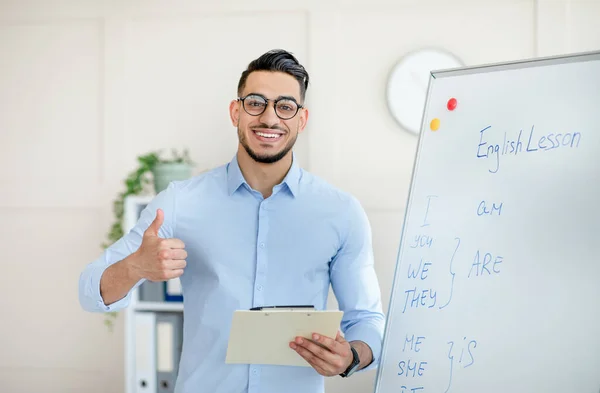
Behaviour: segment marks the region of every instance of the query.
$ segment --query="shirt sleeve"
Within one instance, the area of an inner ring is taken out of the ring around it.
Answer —
[[[363,341],[369,346],[373,354],[373,361],[362,371],[377,368],[381,352],[385,322],[385,318],[382,310],[381,295],[379,284],[374,267],[371,228],[366,213],[356,198],[352,197],[350,207],[343,212],[349,220],[340,249],[332,261],[330,273],[333,290],[340,308],[344,313],[342,321],[342,331],[347,341]]]
[[[107,312],[120,310],[128,306],[130,302],[132,291],[144,282],[144,279],[138,281],[125,297],[109,305],[105,304],[100,293],[100,280],[105,270],[111,265],[122,260],[139,249],[144,232],[155,219],[157,209],[161,208],[164,213],[164,220],[158,235],[163,238],[169,238],[173,237],[175,221],[175,182],[171,182],[167,188],[156,196],[143,210],[135,226],[120,239],[105,249],[99,257],[87,265],[80,274],[79,283],[79,301],[81,306],[85,311],[96,312]]]

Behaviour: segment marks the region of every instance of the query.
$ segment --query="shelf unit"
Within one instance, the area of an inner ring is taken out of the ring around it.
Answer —
[[[183,312],[183,303],[179,302],[138,302],[135,307],[136,311],[141,311],[174,312]]]
[[[183,303],[179,301],[169,301],[159,302],[153,301],[141,301],[139,287],[132,291],[131,300],[129,306],[124,309],[125,337],[125,362],[125,386],[124,393],[137,393],[140,381],[136,372],[136,350],[135,346],[137,337],[137,332],[135,326],[135,317],[137,313],[183,312]],[[149,195],[139,196],[135,195],[126,197],[124,205],[123,232],[127,233],[134,227],[138,220],[141,212],[154,197],[154,195]],[[153,380],[146,382],[146,390],[154,392],[157,386],[157,381]],[[157,363],[154,359],[153,363]]]

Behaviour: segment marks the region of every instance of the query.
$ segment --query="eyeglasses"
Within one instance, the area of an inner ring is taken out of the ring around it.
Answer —
[[[261,95],[255,94],[250,94],[244,97],[238,97],[237,101],[242,101],[242,105],[246,113],[253,116],[259,116],[266,110],[269,101],[273,101],[276,115],[283,120],[288,120],[294,117],[303,106],[299,104],[292,98],[284,97],[273,100],[268,99]]]

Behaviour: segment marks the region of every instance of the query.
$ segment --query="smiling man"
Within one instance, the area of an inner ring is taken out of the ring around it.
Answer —
[[[239,143],[237,152],[229,163],[187,180],[173,182],[146,207],[135,227],[85,268],[80,277],[79,301],[85,310],[106,312],[122,309],[129,304],[132,289],[147,280],[161,281],[180,276],[184,295],[184,342],[175,391],[179,393],[320,393],[324,391],[324,376],[348,377],[355,372],[377,367],[381,351],[384,323],[378,280],[375,274],[370,226],[366,214],[356,198],[302,169],[293,155],[293,147],[300,133],[305,129],[309,115],[304,103],[310,76],[293,55],[283,50],[272,50],[253,60],[242,74],[238,84],[238,97],[231,102],[229,109],[231,121],[238,133]],[[340,333],[335,337],[325,337],[316,332],[312,340],[297,338],[288,345],[312,367],[241,365],[225,364],[225,358],[232,317],[235,310],[271,305],[310,304],[325,310],[330,285],[344,314]]]

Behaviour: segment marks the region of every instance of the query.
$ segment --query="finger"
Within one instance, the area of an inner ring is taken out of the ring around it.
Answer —
[[[183,249],[172,249],[169,251],[169,255],[171,259],[176,260],[182,260],[186,259],[188,255],[186,251]]]
[[[156,216],[154,220],[149,226],[146,230],[145,233],[147,235],[154,236],[158,236],[159,231],[164,221],[164,213],[161,209],[157,209],[156,214]]]
[[[166,272],[165,276],[165,280],[174,279],[172,278],[177,278],[183,275],[184,270],[182,269],[173,269],[175,270],[170,270]]]
[[[183,241],[179,239],[175,238],[171,238],[169,239],[165,239],[163,240],[161,245],[163,248],[178,249],[184,249],[185,245]]]
[[[174,259],[170,257],[172,250],[162,250],[159,254],[159,268],[163,270],[167,270],[180,269],[184,268],[186,265],[186,259]]]
[[[185,260],[188,255],[186,251],[181,249],[166,249],[162,248],[164,249],[159,249],[158,254],[159,261],[163,263],[166,268],[169,268],[174,261],[178,261]]]
[[[329,364],[335,364],[338,355],[333,353],[328,349],[316,344],[310,340],[302,338],[297,338],[295,342],[297,345],[305,349],[310,352],[316,357],[324,361]]]
[[[313,334],[313,340],[314,340],[327,348],[332,352],[341,355],[347,355],[347,348],[342,341],[338,341],[339,337],[340,339],[339,330],[337,334],[335,340],[329,337],[317,334]]]
[[[174,278],[177,278],[183,275],[184,271],[183,269],[163,269],[153,275],[153,278],[151,278],[151,281],[156,282],[160,282],[167,281]]]
[[[167,270],[173,270],[184,269],[187,265],[187,264],[186,260],[172,259],[174,260],[169,260],[167,263]]]
[[[302,346],[297,344],[296,342],[292,342],[289,346],[293,349],[313,367],[318,372],[323,375],[332,375],[332,367],[325,361],[316,356],[310,351]]]

